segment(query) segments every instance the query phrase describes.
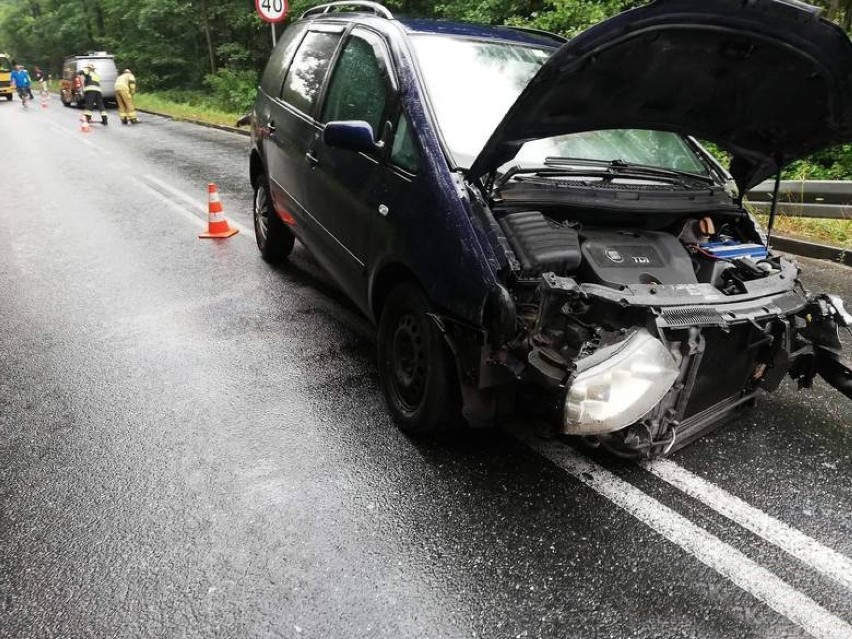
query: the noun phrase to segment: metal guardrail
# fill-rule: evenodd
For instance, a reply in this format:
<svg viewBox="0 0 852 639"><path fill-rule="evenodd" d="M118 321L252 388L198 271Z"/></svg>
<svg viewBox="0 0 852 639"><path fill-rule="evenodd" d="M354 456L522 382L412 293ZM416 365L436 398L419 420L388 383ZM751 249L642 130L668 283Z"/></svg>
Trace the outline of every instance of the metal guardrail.
<svg viewBox="0 0 852 639"><path fill-rule="evenodd" d="M852 225L852 181L810 181L782 180L779 189L778 213L791 216L846 220ZM837 262L852 267L852 250L818 243L796 238L776 236L772 237L772 247L798 255ZM774 183L772 179L758 185L746 194L746 198L751 206L759 212L768 213L770 208Z"/></svg>
<svg viewBox="0 0 852 639"><path fill-rule="evenodd" d="M852 181L810 181L782 180L780 184L778 210L780 214L802 217L852 220ZM770 206L774 184L774 180L767 180L750 190L746 195L748 202L758 211L768 213Z"/></svg>
<svg viewBox="0 0 852 639"><path fill-rule="evenodd" d="M845 249L813 242L801 239L779 236L773 236L771 245L773 249L794 254L794 255L830 261L852 267L852 252Z"/></svg>

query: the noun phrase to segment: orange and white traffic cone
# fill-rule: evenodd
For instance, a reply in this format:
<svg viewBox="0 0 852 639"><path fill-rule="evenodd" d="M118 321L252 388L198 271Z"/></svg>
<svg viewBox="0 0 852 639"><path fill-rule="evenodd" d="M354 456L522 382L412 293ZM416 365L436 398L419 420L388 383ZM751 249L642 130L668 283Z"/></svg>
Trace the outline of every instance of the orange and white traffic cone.
<svg viewBox="0 0 852 639"><path fill-rule="evenodd" d="M80 119L81 124L80 125L80 131L84 133L90 133L91 129L90 123L88 119L84 114Z"/></svg>
<svg viewBox="0 0 852 639"><path fill-rule="evenodd" d="M207 233L200 234L198 238L228 238L238 233L238 230L230 227L224 215L221 203L219 199L217 188L214 183L208 183L208 229Z"/></svg>

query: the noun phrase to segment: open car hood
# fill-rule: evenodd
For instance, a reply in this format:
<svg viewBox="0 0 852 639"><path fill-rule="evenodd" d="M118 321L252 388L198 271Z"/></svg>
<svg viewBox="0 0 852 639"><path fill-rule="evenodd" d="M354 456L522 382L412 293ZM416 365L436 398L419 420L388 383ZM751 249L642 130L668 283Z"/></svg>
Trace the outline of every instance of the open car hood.
<svg viewBox="0 0 852 639"><path fill-rule="evenodd" d="M578 132L607 129L650 129L671 131L714 142L733 155L730 171L742 194L777 171L781 165L832 145L852 140L852 43L840 27L819 17L817 8L790 0L658 0L650 5L625 12L590 28L561 47L530 81L470 167L470 178L477 179L513 158L525 141Z"/></svg>

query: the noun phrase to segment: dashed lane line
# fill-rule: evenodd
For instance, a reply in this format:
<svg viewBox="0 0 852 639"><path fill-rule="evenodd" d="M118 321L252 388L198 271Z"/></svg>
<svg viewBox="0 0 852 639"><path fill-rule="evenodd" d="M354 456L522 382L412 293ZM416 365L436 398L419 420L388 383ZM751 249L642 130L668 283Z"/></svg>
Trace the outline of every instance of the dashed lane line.
<svg viewBox="0 0 852 639"><path fill-rule="evenodd" d="M67 128L59 125L49 120L45 120L45 124L54 130L72 139L76 142L81 143L101 153L106 153L101 147L95 144L90 140L85 137L88 134L82 133L74 134L67 130Z"/></svg>
<svg viewBox="0 0 852 639"><path fill-rule="evenodd" d="M207 224L204 219L174 201L170 193L164 192L158 184L153 183L149 183L150 176L146 176L146 179L136 179L139 183L153 194L157 198L162 201L173 210L178 213L183 217L201 228L205 228Z"/></svg>
<svg viewBox="0 0 852 639"><path fill-rule="evenodd" d="M852 591L852 560L752 506L708 481L679 466L670 460L663 459L639 464L644 468L659 478L709 507L739 525L745 528L846 587Z"/></svg>
<svg viewBox="0 0 852 639"><path fill-rule="evenodd" d="M172 195L178 193L182 199L190 202L196 209L200 208L198 202L174 189L165 183L150 175L146 175L136 180L156 197L167 205L181 216L202 228L207 226L207 221L173 201ZM48 126L76 142L80 142L92 148L100 153L104 152L102 148L84 137L86 134L75 135L65 128L53 122L47 121ZM129 164L119 159L118 164L123 164L130 168Z"/></svg>
<svg viewBox="0 0 852 639"><path fill-rule="evenodd" d="M852 626L830 612L739 551L591 460L587 459L557 440L542 440L533 433L518 429L513 434L536 452L670 541L745 591L797 625L817 639L852 639Z"/></svg>
<svg viewBox="0 0 852 639"><path fill-rule="evenodd" d="M208 213L206 204L203 204L198 200L150 174L143 175L143 181L149 183L149 186L154 186L156 191L161 192L165 192L181 200L204 216L205 221ZM233 220L228 214L226 209L225 214L228 220L228 224L232 227L240 231L239 235L246 237L251 240L254 240L254 231Z"/></svg>

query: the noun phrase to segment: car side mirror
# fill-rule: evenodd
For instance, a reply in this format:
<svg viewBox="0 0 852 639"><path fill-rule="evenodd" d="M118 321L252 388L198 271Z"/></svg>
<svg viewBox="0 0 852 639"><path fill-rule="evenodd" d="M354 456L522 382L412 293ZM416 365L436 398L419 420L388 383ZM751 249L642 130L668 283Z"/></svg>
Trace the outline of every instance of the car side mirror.
<svg viewBox="0 0 852 639"><path fill-rule="evenodd" d="M333 121L327 123L323 132L323 141L326 145L352 151L373 154L380 150L384 146L382 142L375 142L372 126L365 121Z"/></svg>

